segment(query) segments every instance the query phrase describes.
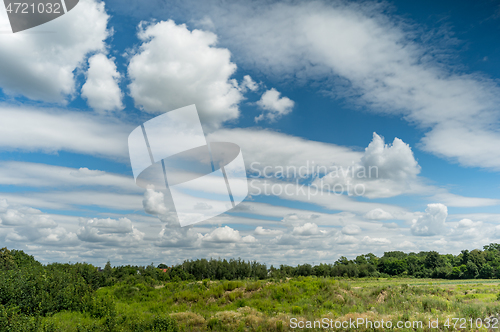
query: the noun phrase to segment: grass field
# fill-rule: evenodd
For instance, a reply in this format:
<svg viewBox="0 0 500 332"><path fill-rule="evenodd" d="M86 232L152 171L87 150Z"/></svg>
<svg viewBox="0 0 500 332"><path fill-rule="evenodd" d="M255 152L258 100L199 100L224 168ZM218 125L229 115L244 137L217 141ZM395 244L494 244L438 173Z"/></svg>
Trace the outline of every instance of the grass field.
<svg viewBox="0 0 500 332"><path fill-rule="evenodd" d="M308 320L312 327L316 320L316 328L303 330L324 330L325 325L317 326L327 321L331 330L352 331L387 330L388 320L393 325L391 330L404 331L487 331L486 324L499 331L500 323L495 324L495 318L487 318L500 312L498 299L500 280L459 280L455 281L430 279L341 279L306 277L267 281L218 281L170 282L155 286L142 284L124 283L99 289L97 295L103 301L112 299L116 305L113 313L105 318L97 319L81 313L59 313L43 319L46 331L140 331L147 330L141 322L168 315L176 321L179 331L282 331L301 330L300 326L306 327ZM350 321L360 322L364 322L355 328L345 325ZM385 323L384 329L375 327L382 319ZM344 322L344 328L339 324L335 329L335 321ZM429 323L438 324L438 328L429 328ZM395 328L400 321L402 328Z"/></svg>

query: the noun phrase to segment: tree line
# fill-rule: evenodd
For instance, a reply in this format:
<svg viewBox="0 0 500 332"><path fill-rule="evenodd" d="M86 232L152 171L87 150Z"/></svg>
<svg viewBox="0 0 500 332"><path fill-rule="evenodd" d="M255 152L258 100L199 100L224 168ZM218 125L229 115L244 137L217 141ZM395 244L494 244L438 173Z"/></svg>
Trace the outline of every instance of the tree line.
<svg viewBox="0 0 500 332"><path fill-rule="evenodd" d="M360 255L350 260L343 256L332 264L322 263L318 265L303 264L295 266L283 265L276 267L271 265L268 269L265 264L234 259L226 260L205 259L189 260L177 265L168 271L170 278L185 280L193 279L197 280L208 279L225 280L252 278L263 279L302 276L335 277L394 277L392 276L423 278L468 279L483 278L481 279L500 278L500 244L493 243L483 247L483 250L462 250L459 255L441 254L435 251L413 253L405 253L401 251L389 251L378 257L372 253ZM167 267L162 264L158 267Z"/></svg>

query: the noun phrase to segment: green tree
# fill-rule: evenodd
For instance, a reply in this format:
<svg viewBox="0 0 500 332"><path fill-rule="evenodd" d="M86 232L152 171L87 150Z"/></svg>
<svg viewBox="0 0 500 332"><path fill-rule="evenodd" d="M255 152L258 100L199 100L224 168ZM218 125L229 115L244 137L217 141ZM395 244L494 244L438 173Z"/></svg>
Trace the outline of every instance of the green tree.
<svg viewBox="0 0 500 332"><path fill-rule="evenodd" d="M484 252L480 251L482 250L474 249L469 254L468 260L471 261L480 269L482 266L486 261Z"/></svg>
<svg viewBox="0 0 500 332"><path fill-rule="evenodd" d="M367 264L367 260L365 256L366 255L360 255L356 257L355 262L355 263L359 265L363 264Z"/></svg>
<svg viewBox="0 0 500 332"><path fill-rule="evenodd" d="M478 274L479 274L479 270L476 264L475 265L472 261L468 261L466 267L466 278L471 279L477 278Z"/></svg>
<svg viewBox="0 0 500 332"><path fill-rule="evenodd" d="M460 255L459 255L461 259L460 264L461 265L467 265L469 258L469 251L467 250L462 250Z"/></svg>
<svg viewBox="0 0 500 332"><path fill-rule="evenodd" d="M429 251L431 252L428 252L424 261L424 263L425 267L431 269L435 269L444 265L444 261L443 259L438 252L434 251Z"/></svg>
<svg viewBox="0 0 500 332"><path fill-rule="evenodd" d="M479 272L479 277L483 279L488 279L493 278L494 274L494 268L487 263L481 267L481 268Z"/></svg>

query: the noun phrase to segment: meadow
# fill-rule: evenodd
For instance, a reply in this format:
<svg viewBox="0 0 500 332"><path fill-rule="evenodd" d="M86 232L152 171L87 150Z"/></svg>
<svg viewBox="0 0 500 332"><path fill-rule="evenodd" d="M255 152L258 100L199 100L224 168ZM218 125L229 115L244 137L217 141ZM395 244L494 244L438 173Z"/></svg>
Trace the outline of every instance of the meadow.
<svg viewBox="0 0 500 332"><path fill-rule="evenodd" d="M166 282L159 285L147 285L130 280L110 287L103 287L96 292L99 301L111 300L116 304L108 315L98 318L85 313L69 312L60 312L41 320L40 329L44 331L285 331L301 330L298 326L302 323L327 320L343 322L353 321L390 322L395 327L398 322L409 322L413 325L409 328L393 329L399 331L487 331L487 318L500 313L499 280L448 281L450 280L396 278L362 279L340 279L316 277L312 276L277 280L251 281L192 281ZM387 329L366 327L366 323L356 327L336 328L333 322L333 330L319 327L303 330L314 331L334 330L349 331L378 331ZM429 323L438 320L439 328L429 328ZM495 326L494 318L489 318L490 328ZM295 317L296 329L290 322ZM422 326L414 325L416 321L422 322ZM445 326L447 319L449 326Z"/></svg>
<svg viewBox="0 0 500 332"><path fill-rule="evenodd" d="M409 331L494 331L500 329L500 245L485 246L485 250L463 251L457 256L427 252L405 254L401 252L388 252L379 258L372 254L362 255L351 261L342 257L333 264L268 267L264 264L239 260L195 260L169 267L164 264L146 266L111 266L110 262L102 269L86 263L44 265L22 251L0 248L0 332L57 332L76 331L115 332L168 331L294 331L298 330L319 331L380 331L384 330Z"/></svg>

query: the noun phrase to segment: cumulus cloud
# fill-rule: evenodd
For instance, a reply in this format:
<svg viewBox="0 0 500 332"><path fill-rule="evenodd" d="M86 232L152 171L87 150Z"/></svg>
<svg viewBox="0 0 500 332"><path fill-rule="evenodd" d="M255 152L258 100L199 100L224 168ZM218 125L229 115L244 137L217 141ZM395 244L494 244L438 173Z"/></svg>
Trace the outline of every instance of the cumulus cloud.
<svg viewBox="0 0 500 332"><path fill-rule="evenodd" d="M253 80L250 75L245 75L243 78L243 80L240 85L241 90L244 92L245 92L248 90L255 92L256 91L259 89L259 84L254 81Z"/></svg>
<svg viewBox="0 0 500 332"><path fill-rule="evenodd" d="M98 170L91 170L86 167L82 167L77 170L73 171L70 172L70 176L71 175L78 178L101 177L103 176L107 173L106 172Z"/></svg>
<svg viewBox="0 0 500 332"><path fill-rule="evenodd" d="M5 237L7 241L15 243L28 243L32 245L35 244L43 246L56 247L66 246L66 250L71 247L78 246L78 239L75 233L72 232L63 227L58 226L53 228L43 228L21 227L17 227Z"/></svg>
<svg viewBox="0 0 500 332"><path fill-rule="evenodd" d="M294 227L292 234L295 235L303 236L307 236L324 234L327 232L323 230L320 230L318 226L314 223L306 223L305 225L299 226Z"/></svg>
<svg viewBox="0 0 500 332"><path fill-rule="evenodd" d="M58 224L48 215L43 213L39 210L30 207L22 206L11 206L6 199L0 199L0 224L4 226L10 227L19 226L27 226L35 228L55 228Z"/></svg>
<svg viewBox="0 0 500 332"><path fill-rule="evenodd" d="M76 7L65 15L38 27L31 29L31 33L1 34L0 39L2 46L0 50L0 87L7 93L13 95L23 95L31 99L53 102L64 102L68 96L75 94L75 81L74 72L83 62L89 53L105 50L105 41L109 35L107 24L109 17L106 13L104 2L93 0L82 0ZM7 13L1 8L0 13L0 21L8 22ZM53 31L57 33L36 33L36 31Z"/></svg>
<svg viewBox="0 0 500 332"><path fill-rule="evenodd" d="M53 216L44 213L39 210L21 205L11 204L5 199L0 199L0 223L0 229L9 229L4 239L10 243L10 245L33 244L48 246L75 246L77 239L76 234L59 225L54 221Z"/></svg>
<svg viewBox="0 0 500 332"><path fill-rule="evenodd" d="M456 226L456 228L466 228L479 227L484 223L481 221L476 221L478 222L473 221L470 219L461 219Z"/></svg>
<svg viewBox="0 0 500 332"><path fill-rule="evenodd" d="M255 118L255 123L265 119L269 120L270 122L274 122L283 116L291 112L295 104L292 100L287 97L280 97L281 93L276 90L277 89L272 88L264 93L259 101L257 101L257 105L266 112L262 113L262 114Z"/></svg>
<svg viewBox="0 0 500 332"><path fill-rule="evenodd" d="M221 243L233 243L237 242L241 240L241 237L238 230L235 230L230 227L226 226L222 227L217 228L211 232L204 235L203 237L203 241Z"/></svg>
<svg viewBox="0 0 500 332"><path fill-rule="evenodd" d="M392 145L385 144L384 138L373 132L373 139L365 150L365 152L361 160L360 165L369 170L370 167L376 167L376 178L388 179L400 182L405 182L411 179L415 179L420 172L420 167L415 159L412 151L409 145L405 143L399 138L394 138Z"/></svg>
<svg viewBox="0 0 500 332"><path fill-rule="evenodd" d="M180 227L164 226L159 234L159 237L156 245L160 247L166 247L185 248L199 246L203 235L201 234L191 227L186 227L182 228Z"/></svg>
<svg viewBox="0 0 500 332"><path fill-rule="evenodd" d="M154 215L160 219L163 222L172 227L178 227L179 223L178 219L171 196L166 197L164 193L159 191L155 191L153 187L148 187L144 193L143 201L142 201L144 210L146 213Z"/></svg>
<svg viewBox="0 0 500 332"><path fill-rule="evenodd" d="M389 213L383 210L384 209L376 208L378 209L374 209L365 214L365 218L372 220L388 220L393 219L393 216Z"/></svg>
<svg viewBox="0 0 500 332"><path fill-rule="evenodd" d="M250 235L249 235L242 237L242 241L245 243L253 243L257 242L256 238Z"/></svg>
<svg viewBox="0 0 500 332"><path fill-rule="evenodd" d="M77 233L79 239L85 242L101 243L105 245L111 245L122 246L133 245L143 240L144 236L144 233L138 230L132 225L132 221L127 218L113 219L109 218L105 219L99 219L95 218L91 219L87 219L81 218L80 223L80 228Z"/></svg>
<svg viewBox="0 0 500 332"><path fill-rule="evenodd" d="M267 236L276 236L282 234L283 232L279 230L264 229L262 226L257 226L254 232L254 233L258 235Z"/></svg>
<svg viewBox="0 0 500 332"><path fill-rule="evenodd" d="M349 184L355 191L356 195L364 196L370 198L390 197L410 192L415 193L424 192L427 188L419 183L417 176L420 172L420 167L415 159L410 146L398 138L395 138L392 144L385 144L384 138L373 132L373 138L366 149L360 160L346 168L335 168L325 176L321 178L317 178L314 182L319 188L323 188L327 190L337 190L335 185L340 185L340 188L346 188Z"/></svg>
<svg viewBox="0 0 500 332"><path fill-rule="evenodd" d="M138 52L131 57L128 69L128 73L131 80L129 87L131 95L134 99L137 106L149 113L160 113L192 104L196 104L201 120L216 127L225 121L238 118L239 114L238 104L243 98L237 82L230 78L236 70L236 65L230 61L231 53L226 49L216 47L218 37L213 33L195 29L191 31L184 24L176 25L172 20L140 25L138 36L142 42Z"/></svg>
<svg viewBox="0 0 500 332"><path fill-rule="evenodd" d="M342 233L348 235L353 235L360 234L362 230L361 229L359 226L350 224L352 225L347 225L342 228Z"/></svg>
<svg viewBox="0 0 500 332"><path fill-rule="evenodd" d="M165 204L165 198L163 192L157 192L152 188L148 188L144 194L143 204L145 212L151 214L156 215L167 214L169 211Z"/></svg>
<svg viewBox="0 0 500 332"><path fill-rule="evenodd" d="M441 234L445 229L446 223L446 219L448 215L448 211L446 206L437 202L436 204L428 204L424 214L420 214L417 218L412 220L411 231L413 235L422 236L429 236Z"/></svg>
<svg viewBox="0 0 500 332"><path fill-rule="evenodd" d="M82 97L86 98L89 106L95 110L100 112L120 110L124 108L122 101L123 96L118 84L119 80L121 76L118 72L113 59L109 59L106 55L100 53L93 56L89 59L89 67L87 73L87 78L86 82L82 87Z"/></svg>

